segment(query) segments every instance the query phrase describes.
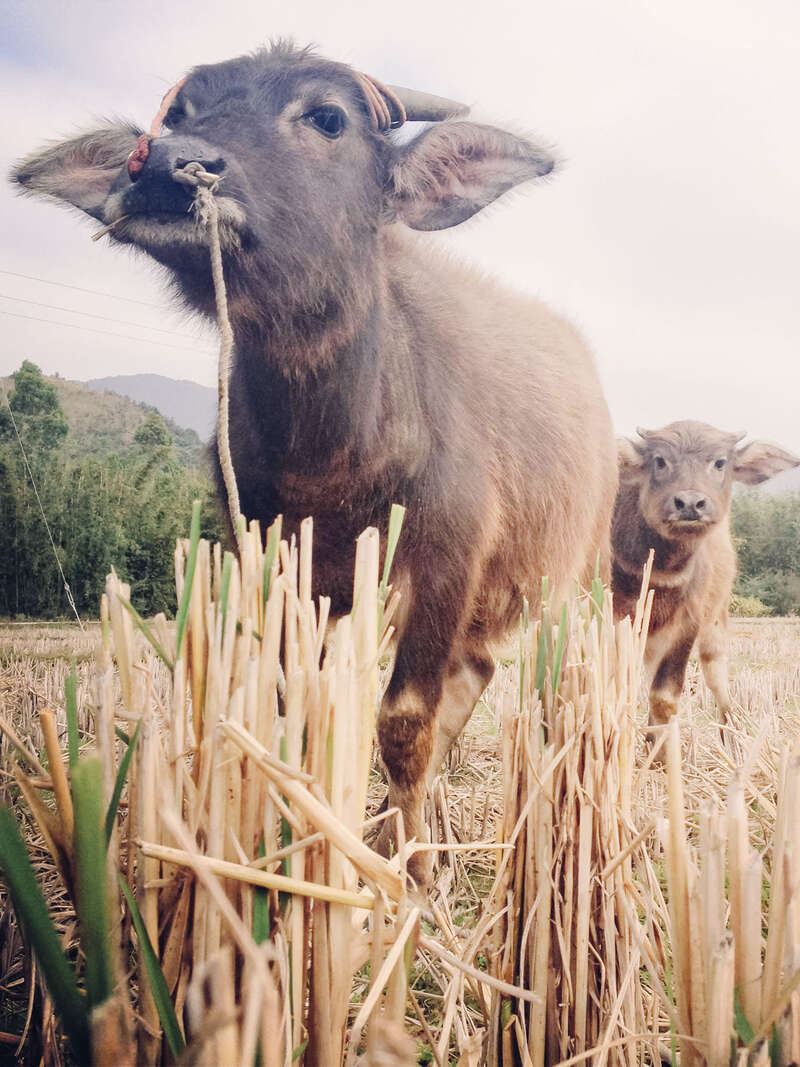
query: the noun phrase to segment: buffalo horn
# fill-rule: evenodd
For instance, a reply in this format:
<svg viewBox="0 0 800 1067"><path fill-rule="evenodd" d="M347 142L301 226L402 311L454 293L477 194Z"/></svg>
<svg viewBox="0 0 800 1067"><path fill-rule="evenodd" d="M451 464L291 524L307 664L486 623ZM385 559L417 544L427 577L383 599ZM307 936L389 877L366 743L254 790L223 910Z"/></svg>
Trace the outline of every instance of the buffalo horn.
<svg viewBox="0 0 800 1067"><path fill-rule="evenodd" d="M405 108L407 120L435 122L466 114L469 109L467 105L441 97L398 86L387 86L397 97Z"/></svg>

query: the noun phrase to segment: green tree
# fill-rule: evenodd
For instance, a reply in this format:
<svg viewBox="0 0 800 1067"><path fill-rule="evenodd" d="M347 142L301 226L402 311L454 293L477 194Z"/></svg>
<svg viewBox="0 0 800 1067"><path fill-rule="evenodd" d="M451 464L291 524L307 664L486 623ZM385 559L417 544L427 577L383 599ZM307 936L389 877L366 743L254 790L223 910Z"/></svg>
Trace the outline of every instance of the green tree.
<svg viewBox="0 0 800 1067"><path fill-rule="evenodd" d="M738 595L756 597L768 606L772 613L781 615L800 614L800 494L787 494L772 496L756 491L737 493L732 503L731 524L738 555L739 574L735 590Z"/></svg>
<svg viewBox="0 0 800 1067"><path fill-rule="evenodd" d="M44 379L39 367L26 359L13 376L14 386L7 400L32 466L38 454L53 451L60 447L68 431L67 419L60 405L56 389ZM6 405L0 425L0 438L8 440L15 436L11 416Z"/></svg>
<svg viewBox="0 0 800 1067"><path fill-rule="evenodd" d="M134 443L146 449L153 449L172 445L173 439L165 422L161 415L156 412L151 412L146 417L144 422L134 433Z"/></svg>

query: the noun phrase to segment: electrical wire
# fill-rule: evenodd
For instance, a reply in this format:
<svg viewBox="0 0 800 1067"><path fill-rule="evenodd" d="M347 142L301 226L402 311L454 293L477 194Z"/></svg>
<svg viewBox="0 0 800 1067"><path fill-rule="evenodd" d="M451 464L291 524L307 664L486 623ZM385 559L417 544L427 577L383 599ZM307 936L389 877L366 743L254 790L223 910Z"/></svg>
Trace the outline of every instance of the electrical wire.
<svg viewBox="0 0 800 1067"><path fill-rule="evenodd" d="M205 348L189 348L147 338L138 337L100 329L57 321L8 311L0 308L0 314L46 324L59 328L70 328L117 338L131 340L139 344L154 345L189 353L209 355L213 354L212 350Z"/></svg>
<svg viewBox="0 0 800 1067"><path fill-rule="evenodd" d="M42 302L0 293L0 299L12 300L26 304L71 314L80 315L87 317L142 329L151 330L183 338L190 341L194 340L191 336L180 331L161 328L129 320L120 320L115 317L86 312L71 308Z"/></svg>
<svg viewBox="0 0 800 1067"><path fill-rule="evenodd" d="M163 310L162 305L125 296L104 292L59 281L47 279L10 270L0 269L0 274L21 278L28 280L90 294L158 309Z"/></svg>

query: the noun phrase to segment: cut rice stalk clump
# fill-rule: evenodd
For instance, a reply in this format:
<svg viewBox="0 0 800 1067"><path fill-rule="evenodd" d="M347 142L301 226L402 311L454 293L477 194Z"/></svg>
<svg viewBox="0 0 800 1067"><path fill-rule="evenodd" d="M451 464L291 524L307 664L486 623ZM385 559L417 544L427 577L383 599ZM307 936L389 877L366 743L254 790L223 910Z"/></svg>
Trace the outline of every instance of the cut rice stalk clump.
<svg viewBox="0 0 800 1067"><path fill-rule="evenodd" d="M784 749L776 785L777 803L774 833L762 853L751 846L750 814L758 805L746 799L751 788L744 768L733 774L724 805L703 804L699 812L699 834L689 834L687 814L694 815L685 797L677 722L672 722L668 734L668 816L659 827L665 850L668 895L668 928L673 959L674 993L681 1064L726 1067L735 1048L736 1063L768 1063L777 1067L800 1062L800 750Z"/></svg>
<svg viewBox="0 0 800 1067"><path fill-rule="evenodd" d="M256 523L242 536L240 560L195 537L177 547L176 566L180 607L174 635L162 626L142 640L126 587L111 575L107 587L106 665L112 636L126 717L143 724L130 775L128 816L120 827L119 845L149 940L156 949L177 1017L187 1019L186 1037L203 1063L254 1063L257 1049L264 1064L298 1063L320 1067L343 1063L353 975L370 960L374 979L368 1011L360 1013L348 1056L379 1043L387 1024L402 1022L405 984L404 947L414 933L418 913L405 898L405 849L388 862L363 845L362 832L378 695L378 657L394 605L379 600L378 531L367 531L358 539L353 614L338 621L322 665L329 602L311 600L311 520L302 525L300 548L280 540L280 526L271 528L265 549ZM139 952L139 1058L156 1063L162 1053L159 1013L151 995L144 954ZM102 685L97 737L113 748L114 703L112 685ZM153 646L171 667L171 690L163 703L153 698Z"/></svg>
<svg viewBox="0 0 800 1067"><path fill-rule="evenodd" d="M502 716L505 809L497 839L515 844L514 850L501 855L489 907L502 918L495 926L491 967L504 980L533 990L535 1004L497 995L492 1003L489 1064L544 1065L587 1055L590 1062L642 1063L646 1042L630 1039L648 1032L653 1012L641 980L640 932L633 889L633 852L643 839L632 809L639 678L651 602L643 594L635 619L615 624L610 596L596 582L590 595L564 604L557 624L546 606L541 621L522 634L519 693L506 692Z"/></svg>

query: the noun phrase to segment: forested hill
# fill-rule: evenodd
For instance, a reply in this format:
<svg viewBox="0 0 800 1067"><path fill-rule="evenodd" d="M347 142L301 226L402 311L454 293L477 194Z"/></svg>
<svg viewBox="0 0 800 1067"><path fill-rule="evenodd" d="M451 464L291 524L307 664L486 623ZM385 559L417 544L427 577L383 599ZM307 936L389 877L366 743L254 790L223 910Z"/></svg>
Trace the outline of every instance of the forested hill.
<svg viewBox="0 0 800 1067"><path fill-rule="evenodd" d="M43 376L35 365L26 360L11 379L0 379L0 616L48 618L69 615L70 607L14 426L19 431L60 561L81 615L96 617L105 578L112 566L130 586L134 603L142 613L172 612L175 606L173 556L176 537L187 535L193 500L201 499L203 536L219 541L224 528L212 485L205 448L194 431L181 429L154 410L117 395L94 392L83 384ZM10 400L13 422L6 400Z"/></svg>
<svg viewBox="0 0 800 1067"><path fill-rule="evenodd" d="M55 377L41 376L43 381L55 389L59 406L63 412L69 429L57 446L62 456L73 460L88 456L100 457L124 453L134 445L135 436L155 411L155 407L131 400L126 396L110 392L98 392L85 383ZM160 412L159 417L169 433L181 463L197 467L204 465L204 444L193 429L181 427ZM0 378L0 408L5 407L5 395L14 390L14 377Z"/></svg>

